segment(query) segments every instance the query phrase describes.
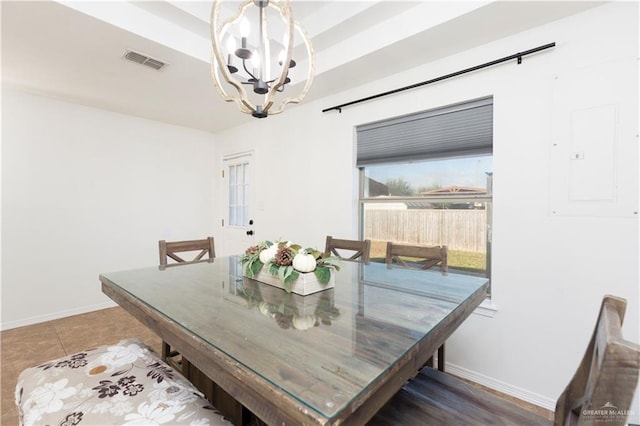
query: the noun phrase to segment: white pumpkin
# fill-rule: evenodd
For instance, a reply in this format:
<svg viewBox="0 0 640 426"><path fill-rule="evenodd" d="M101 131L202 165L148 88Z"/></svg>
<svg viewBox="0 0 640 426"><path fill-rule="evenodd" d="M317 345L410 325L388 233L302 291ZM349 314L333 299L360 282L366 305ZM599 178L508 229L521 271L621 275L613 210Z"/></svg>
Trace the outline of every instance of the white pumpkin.
<svg viewBox="0 0 640 426"><path fill-rule="evenodd" d="M276 244L269 246L268 248L261 251L259 257L260 261L264 264L268 263L274 259L277 252L278 248Z"/></svg>
<svg viewBox="0 0 640 426"><path fill-rule="evenodd" d="M311 328L315 326L316 322L316 317L313 315L306 315L308 316L294 317L292 323L293 327L298 330L306 330Z"/></svg>
<svg viewBox="0 0 640 426"><path fill-rule="evenodd" d="M259 311L262 315L269 316L270 314L269 304L263 301L259 303Z"/></svg>
<svg viewBox="0 0 640 426"><path fill-rule="evenodd" d="M304 273L312 272L317 266L316 260L313 255L305 253L299 253L294 256L293 262L293 268L298 271Z"/></svg>

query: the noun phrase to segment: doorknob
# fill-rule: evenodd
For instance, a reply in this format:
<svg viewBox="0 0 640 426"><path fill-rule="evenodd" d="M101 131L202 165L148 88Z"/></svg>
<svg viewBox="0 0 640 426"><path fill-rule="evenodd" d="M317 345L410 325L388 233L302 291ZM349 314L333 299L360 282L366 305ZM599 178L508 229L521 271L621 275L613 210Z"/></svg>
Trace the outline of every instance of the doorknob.
<svg viewBox="0 0 640 426"><path fill-rule="evenodd" d="M245 232L247 233L246 234L250 236L254 234L254 231L253 230L249 230Z"/></svg>

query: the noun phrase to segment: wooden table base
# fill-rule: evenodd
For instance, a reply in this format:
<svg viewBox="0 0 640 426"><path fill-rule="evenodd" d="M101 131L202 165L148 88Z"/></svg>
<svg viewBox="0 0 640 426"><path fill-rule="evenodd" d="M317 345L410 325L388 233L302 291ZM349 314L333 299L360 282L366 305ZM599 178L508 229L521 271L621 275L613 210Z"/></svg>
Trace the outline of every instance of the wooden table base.
<svg viewBox="0 0 640 426"><path fill-rule="evenodd" d="M183 357L183 373L188 380L199 390L203 393L207 400L211 402L220 412L237 426L258 426L267 424L258 419L255 415L215 383L195 366Z"/></svg>

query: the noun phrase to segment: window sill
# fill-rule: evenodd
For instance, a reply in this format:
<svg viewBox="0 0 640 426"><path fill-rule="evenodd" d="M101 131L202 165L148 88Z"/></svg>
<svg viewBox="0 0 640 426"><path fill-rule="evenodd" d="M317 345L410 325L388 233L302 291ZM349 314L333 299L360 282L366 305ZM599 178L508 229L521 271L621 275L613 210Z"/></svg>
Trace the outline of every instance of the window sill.
<svg viewBox="0 0 640 426"><path fill-rule="evenodd" d="M497 313L498 309L497 305L493 304L491 299L487 298L474 310L474 314L492 318Z"/></svg>

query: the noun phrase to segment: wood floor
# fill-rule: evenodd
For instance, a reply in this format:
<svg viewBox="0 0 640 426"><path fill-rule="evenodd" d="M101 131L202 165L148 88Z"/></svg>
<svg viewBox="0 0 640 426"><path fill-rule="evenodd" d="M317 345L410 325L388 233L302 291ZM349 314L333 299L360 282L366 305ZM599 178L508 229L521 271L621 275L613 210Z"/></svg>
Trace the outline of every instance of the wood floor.
<svg viewBox="0 0 640 426"><path fill-rule="evenodd" d="M94 346L115 343L124 338L137 337L143 340L157 352L161 353L161 340L151 331L119 307L115 307L38 324L0 332L0 386L1 410L0 425L7 426L18 425L18 418L14 400L14 391L18 375L23 369ZM499 395L552 419L552 412L501 394Z"/></svg>

